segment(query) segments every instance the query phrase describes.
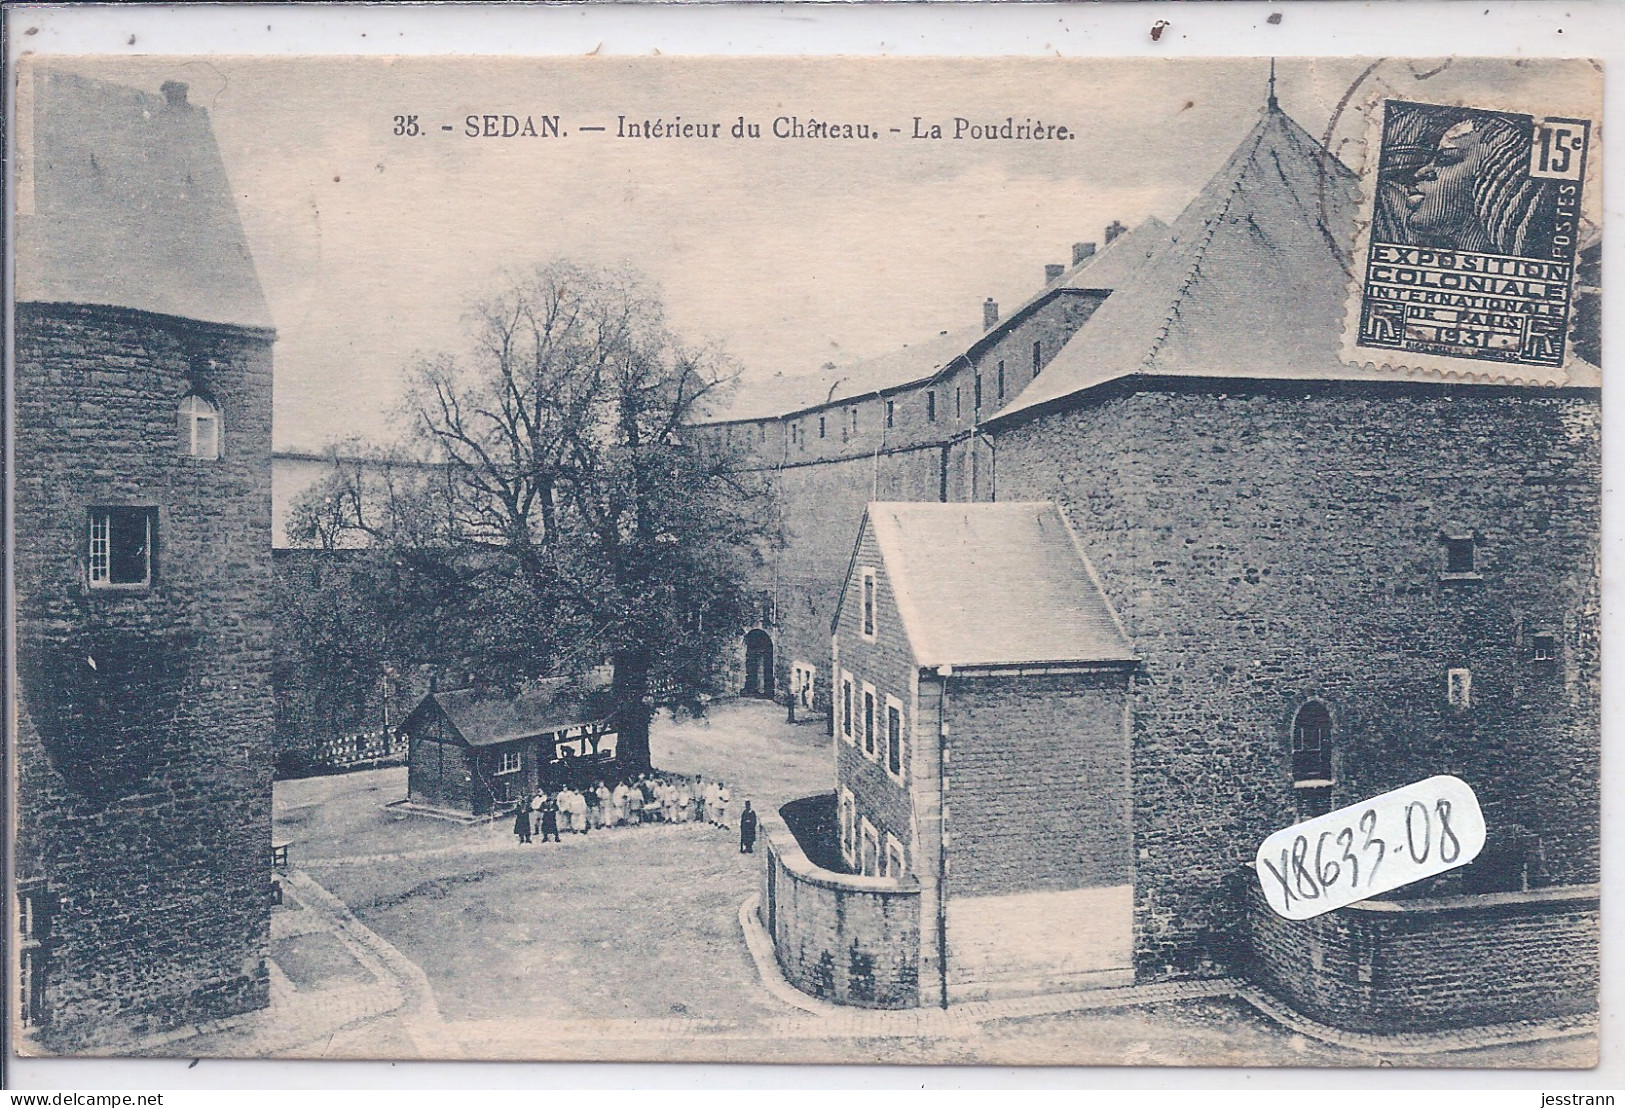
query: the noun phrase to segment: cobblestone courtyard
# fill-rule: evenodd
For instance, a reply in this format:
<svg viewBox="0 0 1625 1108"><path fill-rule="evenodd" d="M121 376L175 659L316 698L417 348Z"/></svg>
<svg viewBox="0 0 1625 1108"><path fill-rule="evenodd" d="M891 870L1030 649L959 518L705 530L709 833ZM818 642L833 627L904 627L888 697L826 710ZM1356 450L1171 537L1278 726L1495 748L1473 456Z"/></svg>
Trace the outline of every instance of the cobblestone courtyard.
<svg viewBox="0 0 1625 1108"><path fill-rule="evenodd" d="M1097 1007L1076 998L1044 998L942 1012L881 1013L820 1009L765 981L742 935L740 906L759 888L761 855L740 855L735 835L702 825L654 826L569 836L560 844L517 845L506 821L470 827L385 810L405 793L405 769L395 768L277 784L276 837L293 841L288 905L273 923L273 1010L256 1021L186 1041L185 1053L308 1056L844 1062L1267 1065L1571 1065L1594 1049L1594 1038L1560 1038L1530 1047L1421 1052L1385 1057L1295 1033L1215 986L1142 991L1146 1004ZM831 775L827 739L819 723L786 725L782 709L762 702L718 706L708 723L657 721L652 754L661 769L727 779L737 796L765 809L826 788Z"/></svg>

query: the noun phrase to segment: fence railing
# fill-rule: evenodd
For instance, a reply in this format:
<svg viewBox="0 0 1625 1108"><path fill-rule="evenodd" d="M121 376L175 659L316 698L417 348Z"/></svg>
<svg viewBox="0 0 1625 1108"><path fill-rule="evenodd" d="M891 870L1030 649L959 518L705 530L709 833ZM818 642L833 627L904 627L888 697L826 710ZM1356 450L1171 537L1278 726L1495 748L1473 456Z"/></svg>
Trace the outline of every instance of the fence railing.
<svg viewBox="0 0 1625 1108"><path fill-rule="evenodd" d="M311 758L317 763L339 768L405 757L409 743L405 737L389 728L359 733L334 736L315 742L310 751Z"/></svg>

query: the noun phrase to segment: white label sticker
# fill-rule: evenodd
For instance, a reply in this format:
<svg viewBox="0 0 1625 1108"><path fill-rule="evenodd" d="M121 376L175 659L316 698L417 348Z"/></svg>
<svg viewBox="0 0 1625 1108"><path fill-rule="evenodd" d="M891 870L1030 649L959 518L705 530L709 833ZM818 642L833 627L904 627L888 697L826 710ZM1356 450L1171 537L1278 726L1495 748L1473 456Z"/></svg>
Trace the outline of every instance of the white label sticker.
<svg viewBox="0 0 1625 1108"><path fill-rule="evenodd" d="M1441 774L1271 834L1261 845L1256 856L1257 875L1269 904L1279 915L1301 921L1471 862L1482 849L1487 835L1483 816L1471 786L1456 777Z"/></svg>

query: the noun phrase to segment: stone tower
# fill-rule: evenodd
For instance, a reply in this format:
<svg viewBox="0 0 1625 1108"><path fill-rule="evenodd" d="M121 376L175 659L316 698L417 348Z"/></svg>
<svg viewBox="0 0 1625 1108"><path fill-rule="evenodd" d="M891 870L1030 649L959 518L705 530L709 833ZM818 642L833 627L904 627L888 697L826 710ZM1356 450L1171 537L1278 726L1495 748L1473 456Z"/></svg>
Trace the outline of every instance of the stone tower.
<svg viewBox="0 0 1625 1108"><path fill-rule="evenodd" d="M15 571L17 636L16 853L20 1020L28 1046L40 1051L115 1051L155 1032L266 1006L268 996L270 770L271 400L274 332L206 112L188 102L186 85L168 81L156 95L36 65L20 73L15 388Z"/></svg>

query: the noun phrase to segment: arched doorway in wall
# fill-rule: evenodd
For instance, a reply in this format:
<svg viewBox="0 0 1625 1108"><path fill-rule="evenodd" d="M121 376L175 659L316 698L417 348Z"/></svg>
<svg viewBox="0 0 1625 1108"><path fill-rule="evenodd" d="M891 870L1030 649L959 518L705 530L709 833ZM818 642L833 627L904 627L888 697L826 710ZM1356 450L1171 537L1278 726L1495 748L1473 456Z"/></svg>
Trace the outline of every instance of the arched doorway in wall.
<svg viewBox="0 0 1625 1108"><path fill-rule="evenodd" d="M1292 742L1292 773L1299 818L1310 818L1330 811L1333 781L1332 772L1333 728L1329 711L1321 701L1312 700L1302 705L1294 718Z"/></svg>
<svg viewBox="0 0 1625 1108"><path fill-rule="evenodd" d="M744 695L771 698L774 694L774 664L772 639L765 630L755 629L745 635L745 676Z"/></svg>

